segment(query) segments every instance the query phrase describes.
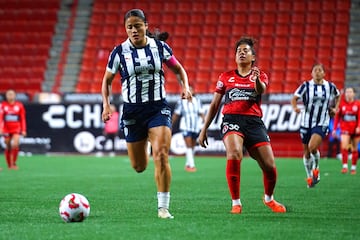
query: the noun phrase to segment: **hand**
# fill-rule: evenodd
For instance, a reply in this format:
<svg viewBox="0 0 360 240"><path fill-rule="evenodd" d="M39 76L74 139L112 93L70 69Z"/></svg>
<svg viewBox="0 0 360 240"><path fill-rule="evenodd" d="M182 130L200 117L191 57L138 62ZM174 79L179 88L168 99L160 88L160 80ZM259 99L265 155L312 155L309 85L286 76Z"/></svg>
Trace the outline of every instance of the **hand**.
<svg viewBox="0 0 360 240"><path fill-rule="evenodd" d="M199 135L198 140L199 144L203 147L206 148L208 145L207 135L207 131L203 129L202 129Z"/></svg>
<svg viewBox="0 0 360 240"><path fill-rule="evenodd" d="M355 130L356 135L357 134L360 134L360 127L357 127Z"/></svg>
<svg viewBox="0 0 360 240"><path fill-rule="evenodd" d="M334 108L329 108L329 113L330 117L334 117L336 113L336 109Z"/></svg>
<svg viewBox="0 0 360 240"><path fill-rule="evenodd" d="M337 138L336 130L333 130L332 133L332 137Z"/></svg>
<svg viewBox="0 0 360 240"><path fill-rule="evenodd" d="M112 113L110 106L111 105L106 105L103 107L102 118L103 122L107 122L111 117Z"/></svg>
<svg viewBox="0 0 360 240"><path fill-rule="evenodd" d="M251 80L255 80L259 78L260 74L260 71L258 67L252 67L252 73L251 71L252 77L253 79Z"/></svg>
<svg viewBox="0 0 360 240"><path fill-rule="evenodd" d="M300 113L301 111L302 110L297 107L296 107L292 109L297 113Z"/></svg>
<svg viewBox="0 0 360 240"><path fill-rule="evenodd" d="M181 95L182 99L186 99L190 101L192 100L192 94L189 88L183 88L182 94Z"/></svg>
<svg viewBox="0 0 360 240"><path fill-rule="evenodd" d="M26 131L22 131L21 134L22 136L26 137L27 135Z"/></svg>

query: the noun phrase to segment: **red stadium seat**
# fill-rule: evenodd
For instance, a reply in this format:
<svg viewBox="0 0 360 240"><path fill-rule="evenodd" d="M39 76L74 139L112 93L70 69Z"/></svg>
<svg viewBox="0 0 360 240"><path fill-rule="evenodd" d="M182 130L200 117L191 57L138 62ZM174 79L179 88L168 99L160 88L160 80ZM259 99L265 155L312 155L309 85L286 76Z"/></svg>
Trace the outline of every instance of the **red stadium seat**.
<svg viewBox="0 0 360 240"><path fill-rule="evenodd" d="M328 36L332 37L334 34L334 25L332 24L326 24L324 23L320 25L320 35L323 37L328 37Z"/></svg>
<svg viewBox="0 0 360 240"><path fill-rule="evenodd" d="M283 83L285 80L285 72L282 68L281 70L273 70L270 74L270 79L271 83L278 82L279 82Z"/></svg>
<svg viewBox="0 0 360 240"><path fill-rule="evenodd" d="M304 34L304 24L300 23L295 23L290 25L290 32L291 36L303 36Z"/></svg>
<svg viewBox="0 0 360 240"><path fill-rule="evenodd" d="M321 37L319 40L319 47L328 47L328 48L333 46L333 39L329 37Z"/></svg>
<svg viewBox="0 0 360 240"><path fill-rule="evenodd" d="M293 1L293 9L295 12L299 12L301 14L307 10L306 1Z"/></svg>
<svg viewBox="0 0 360 240"><path fill-rule="evenodd" d="M293 12L291 15L291 23L293 24L297 23L298 24L302 24L302 26L305 22L305 14L302 12Z"/></svg>
<svg viewBox="0 0 360 240"><path fill-rule="evenodd" d="M277 17L277 23L280 24L289 24L289 23L291 20L291 16L289 11L285 11L287 12L278 12ZM279 5L280 7L280 2Z"/></svg>
<svg viewBox="0 0 360 240"><path fill-rule="evenodd" d="M278 11L285 12L290 12L292 10L291 1L279 1L278 4Z"/></svg>
<svg viewBox="0 0 360 240"><path fill-rule="evenodd" d="M336 9L339 11L347 11L349 10L351 5L351 1L349 0L345 0L343 1L336 1Z"/></svg>
<svg viewBox="0 0 360 240"><path fill-rule="evenodd" d="M273 1L264 1L263 5L264 3L263 9L264 9L266 13L275 12L277 12L278 7L277 2ZM251 6L254 1L251 1L250 4Z"/></svg>
<svg viewBox="0 0 360 240"><path fill-rule="evenodd" d="M301 70L301 63L300 58L289 58L287 62L287 69L292 70L298 71Z"/></svg>
<svg viewBox="0 0 360 240"><path fill-rule="evenodd" d="M300 47L292 47L288 49L288 57L292 59L296 58L299 59L302 57L302 48Z"/></svg>
<svg viewBox="0 0 360 240"><path fill-rule="evenodd" d="M306 24L305 29L305 35L308 36L318 36L319 34L319 24Z"/></svg>
<svg viewBox="0 0 360 240"><path fill-rule="evenodd" d="M337 35L348 36L349 32L349 27L344 26L344 24L342 23L336 23L335 26L335 34Z"/></svg>
<svg viewBox="0 0 360 240"><path fill-rule="evenodd" d="M315 11L316 12L307 12L306 15L306 22L308 23L319 24L320 22L320 15L319 13Z"/></svg>
<svg viewBox="0 0 360 240"><path fill-rule="evenodd" d="M217 24L219 21L219 14L216 12L210 12L206 14L205 15L205 24ZM204 21L204 16L196 14L192 14L191 17L195 16L199 16L202 18L197 21L199 23L200 23ZM224 19L221 20L224 21Z"/></svg>
<svg viewBox="0 0 360 240"><path fill-rule="evenodd" d="M291 71L287 71L286 74L285 78L286 80L284 81L289 82L293 82L298 83L300 79L300 71L298 70L295 70Z"/></svg>
<svg viewBox="0 0 360 240"><path fill-rule="evenodd" d="M276 36L288 36L289 34L289 25L287 24L278 24L277 23L275 32Z"/></svg>

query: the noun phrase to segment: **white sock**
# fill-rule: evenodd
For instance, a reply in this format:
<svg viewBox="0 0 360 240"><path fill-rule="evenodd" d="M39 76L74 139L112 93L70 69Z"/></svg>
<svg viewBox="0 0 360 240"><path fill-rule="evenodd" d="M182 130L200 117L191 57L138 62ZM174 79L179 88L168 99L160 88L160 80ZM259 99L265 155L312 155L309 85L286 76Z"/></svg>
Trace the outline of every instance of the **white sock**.
<svg viewBox="0 0 360 240"><path fill-rule="evenodd" d="M239 205L241 206L242 205L240 199L234 199L236 200L232 200L232 206Z"/></svg>
<svg viewBox="0 0 360 240"><path fill-rule="evenodd" d="M273 200L273 195L270 196L266 194L265 193L264 198L265 202L269 202Z"/></svg>
<svg viewBox="0 0 360 240"><path fill-rule="evenodd" d="M343 166L341 167L348 169L348 165L347 164L343 164Z"/></svg>
<svg viewBox="0 0 360 240"><path fill-rule="evenodd" d="M158 208L164 208L169 209L170 199L170 192L157 192L158 204Z"/></svg>
<svg viewBox="0 0 360 240"><path fill-rule="evenodd" d="M317 152L314 154L311 153L310 155L313 160L313 164L312 169L316 169L320 167L319 166L320 153L318 149Z"/></svg>
<svg viewBox="0 0 360 240"><path fill-rule="evenodd" d="M195 167L194 159L194 155L193 150L192 148L187 148L186 151L186 166L193 167Z"/></svg>
<svg viewBox="0 0 360 240"><path fill-rule="evenodd" d="M356 170L356 165L352 165L351 168L351 170Z"/></svg>
<svg viewBox="0 0 360 240"><path fill-rule="evenodd" d="M304 155L303 160L303 161L306 173L308 178L312 177L312 160L311 158L307 159Z"/></svg>

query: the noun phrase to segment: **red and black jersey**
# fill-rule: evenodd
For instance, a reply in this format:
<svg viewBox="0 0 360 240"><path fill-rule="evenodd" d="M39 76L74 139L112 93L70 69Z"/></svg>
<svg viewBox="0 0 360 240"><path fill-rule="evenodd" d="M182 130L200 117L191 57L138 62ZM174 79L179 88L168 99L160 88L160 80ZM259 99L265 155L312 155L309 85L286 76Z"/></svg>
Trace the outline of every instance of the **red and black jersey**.
<svg viewBox="0 0 360 240"><path fill-rule="evenodd" d="M261 94L258 94L255 90L255 81L251 73L245 76L240 75L236 69L231 71L225 72L220 75L215 91L220 94L225 95L225 102L224 107L222 111L223 114L231 114L250 115L255 116L262 117L261 102ZM261 82L265 83L266 87L268 84L268 78L267 74L260 70L260 74L259 78Z"/></svg>
<svg viewBox="0 0 360 240"><path fill-rule="evenodd" d="M340 124L340 129L342 133L353 134L355 133L355 129L360 126L360 103L359 101L347 102L346 100L342 100L340 103L339 108L334 120L334 129L336 129L337 125Z"/></svg>
<svg viewBox="0 0 360 240"><path fill-rule="evenodd" d="M26 132L26 126L25 109L22 103L20 102L15 102L11 104L5 101L0 104L0 127L4 133L17 133Z"/></svg>

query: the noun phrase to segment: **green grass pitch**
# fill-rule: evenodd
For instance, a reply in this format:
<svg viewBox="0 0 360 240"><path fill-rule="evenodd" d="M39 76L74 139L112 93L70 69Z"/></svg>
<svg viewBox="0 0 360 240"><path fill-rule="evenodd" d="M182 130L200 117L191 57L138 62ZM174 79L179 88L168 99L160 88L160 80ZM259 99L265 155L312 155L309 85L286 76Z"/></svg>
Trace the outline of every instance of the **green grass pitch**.
<svg viewBox="0 0 360 240"><path fill-rule="evenodd" d="M176 217L172 220L157 219L156 187L153 178L153 163L149 162L148 168L144 173L138 174L131 169L127 156L97 158L92 156L33 156L19 158L18 163L20 170L12 171L5 169L0 173L0 239L74 239L78 240L87 239L204 239L208 240L217 239L279 239L283 240L290 239L360 239L360 172L356 175L340 174L341 162L333 159L320 161L321 181L315 188L310 189L306 188L305 173L301 159L277 159L278 181L274 198L288 206L288 212L284 214L273 214L262 202L263 191L262 174L256 162L248 158L242 161L241 198L244 212L240 215L230 215L231 202L225 178L225 165L226 161L224 157L196 157L198 172L190 173L184 171L184 157L170 157L173 174L171 196L171 213ZM63 223L59 216L58 209L60 201L67 193L76 192L86 195L91 205L90 217L81 223ZM4 169L5 162L2 157L2 165Z"/></svg>

